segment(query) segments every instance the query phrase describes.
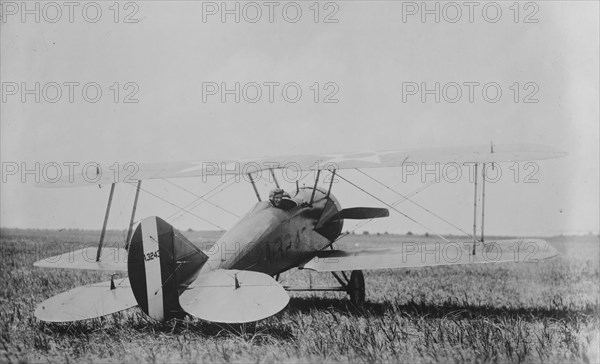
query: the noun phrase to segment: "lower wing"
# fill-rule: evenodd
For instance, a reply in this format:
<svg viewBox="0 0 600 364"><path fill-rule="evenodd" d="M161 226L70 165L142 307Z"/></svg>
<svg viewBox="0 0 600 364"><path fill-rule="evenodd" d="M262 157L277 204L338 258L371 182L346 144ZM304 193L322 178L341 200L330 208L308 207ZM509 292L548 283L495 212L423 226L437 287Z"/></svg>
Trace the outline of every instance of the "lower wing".
<svg viewBox="0 0 600 364"><path fill-rule="evenodd" d="M555 257L559 253L548 243L544 240L538 239L511 239L507 240L499 240L475 244L475 250L472 242L461 243L457 242L441 243L401 243L398 247L386 249L379 249L355 251L327 250L320 251L314 258L298 268L322 272L333 271L366 270L419 267L447 265L504 262L534 262Z"/></svg>

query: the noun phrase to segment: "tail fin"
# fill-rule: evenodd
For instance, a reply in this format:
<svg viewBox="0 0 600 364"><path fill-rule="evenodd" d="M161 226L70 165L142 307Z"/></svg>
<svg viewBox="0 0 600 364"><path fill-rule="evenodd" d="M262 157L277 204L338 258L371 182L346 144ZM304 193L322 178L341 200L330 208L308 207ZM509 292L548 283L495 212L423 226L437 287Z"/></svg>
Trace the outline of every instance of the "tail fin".
<svg viewBox="0 0 600 364"><path fill-rule="evenodd" d="M157 320L168 320L179 315L182 311L179 302L179 296L184 290L183 286L193 281L208 258L203 252L169 224L158 217L153 216L144 219L137 227L133 235L129 249L128 264L129 279L133 293L141 309L148 315Z"/></svg>

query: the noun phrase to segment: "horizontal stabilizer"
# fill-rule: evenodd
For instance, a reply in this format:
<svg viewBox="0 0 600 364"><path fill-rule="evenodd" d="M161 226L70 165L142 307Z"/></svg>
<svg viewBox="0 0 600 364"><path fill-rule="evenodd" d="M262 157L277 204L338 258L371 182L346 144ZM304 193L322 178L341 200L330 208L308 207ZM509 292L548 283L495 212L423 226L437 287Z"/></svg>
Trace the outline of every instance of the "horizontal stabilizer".
<svg viewBox="0 0 600 364"><path fill-rule="evenodd" d="M412 242L400 243L394 248L356 251L326 250L320 251L315 258L304 264L300 268L323 272L332 271L369 270L447 265L502 262L534 262L555 257L559 253L549 244L545 241L540 239L512 239L477 243L475 254L472 254L473 242L427 243Z"/></svg>
<svg viewBox="0 0 600 364"><path fill-rule="evenodd" d="M199 276L178 299L183 310L192 315L207 321L226 323L242 323L260 320L276 314L288 304L289 297L282 286L270 276L260 272L233 270L225 270L219 269Z"/></svg>
<svg viewBox="0 0 600 364"><path fill-rule="evenodd" d="M337 219L371 219L389 216L389 210L385 208L358 207L357 207L352 208L347 208L340 211L337 215Z"/></svg>
<svg viewBox="0 0 600 364"><path fill-rule="evenodd" d="M87 270L122 271L127 271L127 258L128 254L126 250L121 248L115 248L105 247L102 251L101 259L97 263L96 259L97 247L90 246L86 248L67 252L62 254L36 261L33 265L37 267L48 268L80 269Z"/></svg>
<svg viewBox="0 0 600 364"><path fill-rule="evenodd" d="M114 280L114 286L111 290L111 281L104 282L78 287L52 297L39 304L35 311L35 316L40 320L48 322L69 322L94 318L103 316L114 313L133 307L138 306L134 297L129 284L129 280L126 278Z"/></svg>

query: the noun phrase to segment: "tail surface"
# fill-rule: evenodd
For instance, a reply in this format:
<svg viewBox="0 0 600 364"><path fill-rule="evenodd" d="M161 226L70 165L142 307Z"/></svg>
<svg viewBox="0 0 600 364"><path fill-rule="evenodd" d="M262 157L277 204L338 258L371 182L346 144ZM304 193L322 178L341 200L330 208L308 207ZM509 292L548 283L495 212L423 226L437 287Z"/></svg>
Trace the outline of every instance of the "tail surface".
<svg viewBox="0 0 600 364"><path fill-rule="evenodd" d="M179 303L179 296L188 284L196 279L198 273L208 258L201 250L165 221L158 217L152 216L144 219L137 227L134 233L129 247L128 268L129 278L134 296L141 309L151 317L159 321L168 320L178 316L183 312Z"/></svg>

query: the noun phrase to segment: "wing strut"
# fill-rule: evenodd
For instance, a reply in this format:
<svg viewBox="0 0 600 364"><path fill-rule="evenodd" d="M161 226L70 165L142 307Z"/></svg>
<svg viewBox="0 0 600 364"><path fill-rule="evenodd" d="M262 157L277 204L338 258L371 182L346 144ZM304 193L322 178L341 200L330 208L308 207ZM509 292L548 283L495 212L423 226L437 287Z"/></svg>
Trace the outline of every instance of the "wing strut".
<svg viewBox="0 0 600 364"><path fill-rule="evenodd" d="M481 241L483 244L484 240L484 222L485 212L484 214L485 208L485 192L486 170L486 163L482 163L482 206L481 237ZM494 154L494 147L493 142L490 142L490 154ZM491 165L493 171L494 169L494 162L491 162Z"/></svg>
<svg viewBox="0 0 600 364"><path fill-rule="evenodd" d="M141 184L142 180L138 180L134 202L132 210L128 232L127 236L126 241L125 249L128 250L129 245L133 230L134 220L138 201L140 189L141 189Z"/></svg>
<svg viewBox="0 0 600 364"><path fill-rule="evenodd" d="M336 171L335 168L332 172L332 174L328 190L326 197L327 198L329 198L332 187L333 182L335 178Z"/></svg>
<svg viewBox="0 0 600 364"><path fill-rule="evenodd" d="M272 177L277 188L280 188L279 184L276 177L273 169L271 168L269 169Z"/></svg>
<svg viewBox="0 0 600 364"><path fill-rule="evenodd" d="M100 261L102 247L105 235L107 224L108 219L112 202L115 187L115 183L112 183L111 186L108 202L104 220L103 226L97 251L96 262Z"/></svg>
<svg viewBox="0 0 600 364"><path fill-rule="evenodd" d="M260 197L259 193L255 184L255 182L252 177L252 174L250 173L248 173L249 178L255 193L258 200L260 202L262 201Z"/></svg>
<svg viewBox="0 0 600 364"><path fill-rule="evenodd" d="M473 231L473 248L472 253L474 256L476 252L477 234L476 229L477 207L477 193L478 171L478 163L475 163L474 176L474 210Z"/></svg>
<svg viewBox="0 0 600 364"><path fill-rule="evenodd" d="M317 170L316 179L315 177L315 182L312 193L311 198L309 204L311 207L313 202L316 190L320 175L321 169Z"/></svg>
<svg viewBox="0 0 600 364"><path fill-rule="evenodd" d="M484 240L484 224L485 196L485 181L486 177L485 172L485 163L483 163L482 166L482 202L481 227L481 241L483 244Z"/></svg>

